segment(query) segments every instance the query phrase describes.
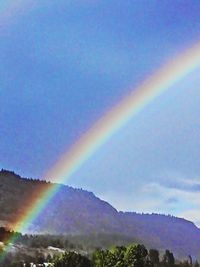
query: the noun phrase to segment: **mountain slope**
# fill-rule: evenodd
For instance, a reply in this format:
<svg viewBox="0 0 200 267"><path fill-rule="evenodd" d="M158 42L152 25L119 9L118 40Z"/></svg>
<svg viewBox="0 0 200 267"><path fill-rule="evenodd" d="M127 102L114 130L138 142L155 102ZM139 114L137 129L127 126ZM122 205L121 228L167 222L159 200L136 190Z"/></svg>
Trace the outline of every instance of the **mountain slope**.
<svg viewBox="0 0 200 267"><path fill-rule="evenodd" d="M169 249L173 251L176 256L182 257L190 254L196 256L200 255L200 231L193 223L183 219L169 216L153 214L147 214L127 213L119 212L106 202L99 199L92 193L84 190L71 188L63 185L57 194L53 197L37 219L29 225L29 231L33 233L45 233L75 235L114 234L119 234L125 237L130 237L143 243L147 246L159 249ZM2 225L11 225L20 215L26 207L27 199L35 194L40 188L47 189L51 184L43 181L28 179L24 179L12 172L2 170L0 173L0 221Z"/></svg>

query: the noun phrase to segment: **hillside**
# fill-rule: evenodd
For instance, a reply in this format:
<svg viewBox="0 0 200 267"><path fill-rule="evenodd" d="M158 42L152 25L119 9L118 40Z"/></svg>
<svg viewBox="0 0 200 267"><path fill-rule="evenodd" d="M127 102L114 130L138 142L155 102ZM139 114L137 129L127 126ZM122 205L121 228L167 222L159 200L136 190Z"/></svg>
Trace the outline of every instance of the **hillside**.
<svg viewBox="0 0 200 267"><path fill-rule="evenodd" d="M76 189L63 185L59 191L49 203L45 209L41 214L29 227L30 233L42 233L61 234L78 236L101 235L113 235L117 234L133 240L136 240L143 243L147 246L159 249L169 249L173 251L176 256L182 257L190 254L196 257L200 255L200 231L193 223L186 220L170 216L154 214L139 214L132 212L127 213L119 212L106 202L99 199L93 193L80 189ZM13 172L2 170L0 173L0 221L1 225L12 225L15 219L20 216L26 207L27 199L37 193L38 189L50 187L50 183L43 181L22 178Z"/></svg>

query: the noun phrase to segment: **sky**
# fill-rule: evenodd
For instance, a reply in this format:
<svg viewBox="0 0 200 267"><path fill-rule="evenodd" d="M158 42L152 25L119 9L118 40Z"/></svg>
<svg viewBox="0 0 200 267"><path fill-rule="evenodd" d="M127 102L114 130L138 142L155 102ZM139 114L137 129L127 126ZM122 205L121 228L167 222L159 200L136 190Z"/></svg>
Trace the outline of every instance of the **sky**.
<svg viewBox="0 0 200 267"><path fill-rule="evenodd" d="M199 14L200 2L196 0L134 0L69 0L49 1L18 0L14 2L10 0L0 2L0 168L14 171L24 177L41 178L69 147L100 118L134 88L166 62L200 40L200 23ZM136 116L117 132L101 147L67 180L66 184L92 191L99 197L107 201L119 210L171 214L191 220L200 226L200 85L200 69L196 69L149 104Z"/></svg>

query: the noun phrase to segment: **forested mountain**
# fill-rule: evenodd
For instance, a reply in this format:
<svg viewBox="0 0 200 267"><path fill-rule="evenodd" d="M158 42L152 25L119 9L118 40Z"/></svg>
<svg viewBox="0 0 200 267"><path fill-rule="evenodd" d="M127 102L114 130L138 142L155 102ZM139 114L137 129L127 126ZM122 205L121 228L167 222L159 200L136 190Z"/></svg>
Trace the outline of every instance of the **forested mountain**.
<svg viewBox="0 0 200 267"><path fill-rule="evenodd" d="M90 236L99 235L116 235L124 236L124 239L129 239L145 244L148 248L167 249L172 250L176 256L181 257L191 255L198 257L200 254L200 230L193 223L186 220L170 216L154 214L139 214L132 212L127 213L119 212L106 202L99 199L93 193L80 189L76 189L62 185L58 193L53 197L40 215L29 227L30 233L41 233ZM23 212L28 202L27 200L37 194L38 190L48 188L52 184L42 181L22 178L13 172L2 170L0 173L0 222L2 226L8 225L12 228L12 224Z"/></svg>

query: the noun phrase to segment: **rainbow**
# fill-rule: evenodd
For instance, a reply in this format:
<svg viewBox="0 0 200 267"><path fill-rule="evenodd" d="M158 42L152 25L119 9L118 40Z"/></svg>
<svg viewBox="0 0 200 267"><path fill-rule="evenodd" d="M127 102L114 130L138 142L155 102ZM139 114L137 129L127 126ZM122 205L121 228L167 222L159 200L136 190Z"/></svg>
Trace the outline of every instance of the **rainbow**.
<svg viewBox="0 0 200 267"><path fill-rule="evenodd" d="M132 90L130 94L125 97L121 102L116 105L101 118L84 134L81 137L58 161L45 175L44 177L54 177L53 181L56 184L51 185L48 190L38 192L35 199L31 199L27 210L24 211L24 215L18 219L13 230L20 232L24 232L28 227L29 223L35 219L49 201L58 191L60 187L60 183L65 183L70 176L77 170L78 170L83 163L100 147L110 139L115 132L128 123L129 120L138 114L146 105L188 74L200 66L200 43L198 43L186 50L186 51L172 59L151 76L142 82L142 84Z"/></svg>
<svg viewBox="0 0 200 267"><path fill-rule="evenodd" d="M59 191L60 183L65 183L70 176L79 169L84 162L91 157L94 152L111 138L115 132L128 123L130 119L137 115L147 105L153 100L199 66L200 66L200 43L197 43L188 49L172 59L163 66L156 72L146 79L138 86L132 89L128 95L106 113L85 133L79 139L65 154L61 156L57 163L43 176L46 177L53 177L52 182L56 182L47 188L49 189L39 191L28 203L28 207L16 221L12 229L16 232L27 232L29 225L39 214L44 208L53 196ZM15 238L14 237L8 241L13 242ZM25 2L21 0L16 2L18 3Z"/></svg>

